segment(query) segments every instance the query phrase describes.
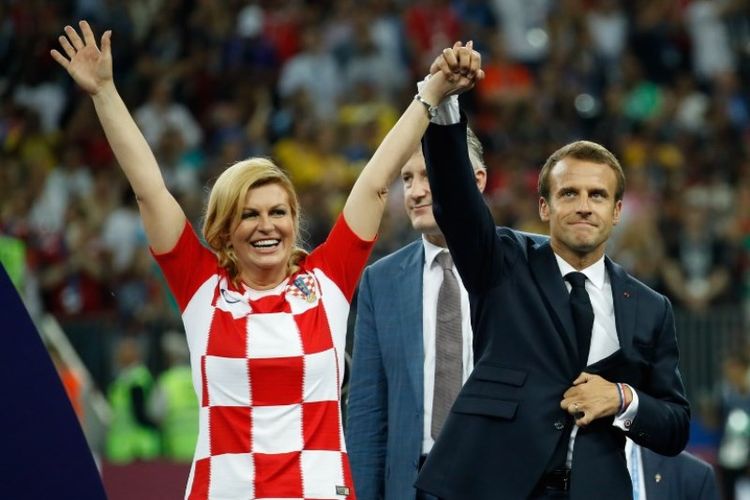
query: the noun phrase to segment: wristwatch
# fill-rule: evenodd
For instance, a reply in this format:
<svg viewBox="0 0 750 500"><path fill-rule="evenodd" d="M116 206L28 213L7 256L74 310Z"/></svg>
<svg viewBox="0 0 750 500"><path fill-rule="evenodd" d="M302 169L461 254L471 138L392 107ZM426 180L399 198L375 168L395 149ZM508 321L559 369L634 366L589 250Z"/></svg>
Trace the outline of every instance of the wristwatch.
<svg viewBox="0 0 750 500"><path fill-rule="evenodd" d="M429 119L435 118L438 114L438 107L430 104L418 93L414 95L414 99L424 105L428 115Z"/></svg>

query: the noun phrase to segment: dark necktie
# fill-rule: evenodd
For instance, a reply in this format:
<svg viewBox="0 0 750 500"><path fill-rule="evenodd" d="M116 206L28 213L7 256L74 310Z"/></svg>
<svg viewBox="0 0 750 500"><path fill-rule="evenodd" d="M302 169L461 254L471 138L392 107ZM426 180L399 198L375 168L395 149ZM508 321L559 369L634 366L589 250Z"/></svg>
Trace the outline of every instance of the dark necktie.
<svg viewBox="0 0 750 500"><path fill-rule="evenodd" d="M438 293L436 316L436 326L435 373L432 414L431 436L436 439L458 394L462 384L462 340L460 294L458 282L452 271L452 260L448 252L442 252L435 258L443 270L443 280Z"/></svg>
<svg viewBox="0 0 750 500"><path fill-rule="evenodd" d="M572 316L576 332L579 366L581 371L586 368L594 317L593 310L588 293L585 288L586 276L579 272L571 272L564 277L572 286L569 296ZM570 438L574 423L573 418L567 416L565 426L547 469L551 469L565 467L570 443Z"/></svg>
<svg viewBox="0 0 750 500"><path fill-rule="evenodd" d="M571 272L564 277L572 286L569 297L570 301L572 316L575 325L580 367L582 371L586 367L590 346L592 330L594 319L594 313L588 293L585 288L586 277L583 273L577 272Z"/></svg>

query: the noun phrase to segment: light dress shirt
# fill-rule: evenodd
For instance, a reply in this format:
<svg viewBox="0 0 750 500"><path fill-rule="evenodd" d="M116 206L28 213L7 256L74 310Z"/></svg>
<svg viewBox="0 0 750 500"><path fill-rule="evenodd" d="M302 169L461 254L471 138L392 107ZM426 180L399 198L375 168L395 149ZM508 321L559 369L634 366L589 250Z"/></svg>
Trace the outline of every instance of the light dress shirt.
<svg viewBox="0 0 750 500"><path fill-rule="evenodd" d="M647 498L645 488L643 464L641 450L640 446L634 443L631 439L626 439L625 452L628 470L630 474L633 487L633 500L646 500Z"/></svg>

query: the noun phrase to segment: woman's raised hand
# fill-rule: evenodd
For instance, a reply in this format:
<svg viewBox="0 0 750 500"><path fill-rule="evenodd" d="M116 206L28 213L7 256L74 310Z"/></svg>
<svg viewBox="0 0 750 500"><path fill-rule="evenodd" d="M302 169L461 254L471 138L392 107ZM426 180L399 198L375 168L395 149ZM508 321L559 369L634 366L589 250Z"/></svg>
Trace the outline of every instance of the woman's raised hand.
<svg viewBox="0 0 750 500"><path fill-rule="evenodd" d="M107 85L111 83L113 78L111 48L110 42L111 31L106 31L101 38L101 51L97 45L93 32L87 21L83 20L79 22L82 38L74 28L68 25L64 27L65 34L59 37L60 44L66 56L54 49L50 51L51 55L70 75L79 86L90 95L95 95Z"/></svg>

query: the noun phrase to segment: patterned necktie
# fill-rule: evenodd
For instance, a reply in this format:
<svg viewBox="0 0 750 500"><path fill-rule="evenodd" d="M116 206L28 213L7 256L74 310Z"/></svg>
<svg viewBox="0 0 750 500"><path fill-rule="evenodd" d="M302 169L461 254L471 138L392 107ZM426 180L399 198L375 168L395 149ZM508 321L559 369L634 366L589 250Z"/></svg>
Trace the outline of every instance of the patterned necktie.
<svg viewBox="0 0 750 500"><path fill-rule="evenodd" d="M458 282L452 271L452 260L448 252L442 252L435 258L443 270L443 280L439 290L437 303L436 322L435 374L433 400L431 436L436 439L458 394L462 384L462 340L460 294Z"/></svg>
<svg viewBox="0 0 750 500"><path fill-rule="evenodd" d="M572 315L575 326L580 365L581 369L586 368L590 345L592 329L594 320L594 313L588 293L585 288L586 277L583 273L577 272L571 272L564 277L572 286L570 293L570 302Z"/></svg>

